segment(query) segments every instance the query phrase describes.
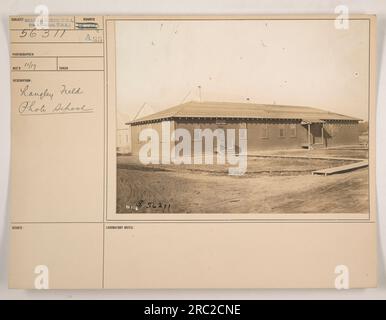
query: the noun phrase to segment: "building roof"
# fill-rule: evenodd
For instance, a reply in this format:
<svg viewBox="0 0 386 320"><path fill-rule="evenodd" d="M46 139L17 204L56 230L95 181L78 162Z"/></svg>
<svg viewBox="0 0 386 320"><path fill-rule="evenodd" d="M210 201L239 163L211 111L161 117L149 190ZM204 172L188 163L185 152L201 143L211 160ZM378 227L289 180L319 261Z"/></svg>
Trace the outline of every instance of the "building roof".
<svg viewBox="0 0 386 320"><path fill-rule="evenodd" d="M188 118L220 118L249 119L293 119L309 121L340 120L359 121L360 119L319 109L310 107L296 106L272 105L247 103L221 102L201 102L192 101L172 107L150 115L135 120L127 124L137 124L152 121L159 121L165 119Z"/></svg>

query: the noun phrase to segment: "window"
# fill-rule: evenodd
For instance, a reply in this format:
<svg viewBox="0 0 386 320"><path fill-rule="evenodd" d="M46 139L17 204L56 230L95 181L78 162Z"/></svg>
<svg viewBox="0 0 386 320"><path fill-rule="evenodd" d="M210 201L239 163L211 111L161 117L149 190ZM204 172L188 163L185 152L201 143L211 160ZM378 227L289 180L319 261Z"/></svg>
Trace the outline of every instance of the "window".
<svg viewBox="0 0 386 320"><path fill-rule="evenodd" d="M261 138L267 139L268 137L268 124L262 124L261 127Z"/></svg>
<svg viewBox="0 0 386 320"><path fill-rule="evenodd" d="M330 125L326 128L328 129L327 131L331 137L334 137L335 135L335 125L333 124L331 125Z"/></svg>
<svg viewBox="0 0 386 320"><path fill-rule="evenodd" d="M290 137L296 137L296 128L297 130L296 124L290 124L289 131L290 129Z"/></svg>
<svg viewBox="0 0 386 320"><path fill-rule="evenodd" d="M280 138L284 138L285 136L285 129L284 125L280 125L279 130L279 136Z"/></svg>

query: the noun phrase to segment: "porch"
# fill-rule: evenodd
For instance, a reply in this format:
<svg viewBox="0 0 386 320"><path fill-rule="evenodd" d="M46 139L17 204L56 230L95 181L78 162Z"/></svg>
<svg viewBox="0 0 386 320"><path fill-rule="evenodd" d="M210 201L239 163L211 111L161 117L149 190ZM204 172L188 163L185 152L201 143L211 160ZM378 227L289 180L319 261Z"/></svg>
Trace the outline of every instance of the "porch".
<svg viewBox="0 0 386 320"><path fill-rule="evenodd" d="M327 147L325 138L325 134L324 125L325 121L318 119L306 119L302 120L301 124L307 128L307 143L303 144L302 147L305 148L309 149L309 150L317 148L325 148Z"/></svg>

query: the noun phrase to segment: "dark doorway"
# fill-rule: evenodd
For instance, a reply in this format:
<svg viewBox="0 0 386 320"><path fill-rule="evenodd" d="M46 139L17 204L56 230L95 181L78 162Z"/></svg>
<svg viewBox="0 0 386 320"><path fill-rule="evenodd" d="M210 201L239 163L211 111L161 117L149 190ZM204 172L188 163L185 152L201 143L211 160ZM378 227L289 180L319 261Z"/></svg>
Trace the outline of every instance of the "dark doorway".
<svg viewBox="0 0 386 320"><path fill-rule="evenodd" d="M323 127L321 123L314 123L310 125L311 137L311 143L314 144L323 144L323 132L322 134Z"/></svg>

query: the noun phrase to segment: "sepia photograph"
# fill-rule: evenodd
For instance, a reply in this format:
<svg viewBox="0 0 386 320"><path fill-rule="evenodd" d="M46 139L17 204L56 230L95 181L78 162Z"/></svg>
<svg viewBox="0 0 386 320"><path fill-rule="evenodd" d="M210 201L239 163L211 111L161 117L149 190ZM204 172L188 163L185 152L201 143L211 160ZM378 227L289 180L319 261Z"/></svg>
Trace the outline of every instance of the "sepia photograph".
<svg viewBox="0 0 386 320"><path fill-rule="evenodd" d="M368 19L353 19L346 25L339 25L335 19L275 19L269 20L255 19L230 20L160 20L116 21L115 26L116 101L116 213L124 214L147 213L202 213L302 213L317 214L369 213L369 68L370 25Z"/></svg>

